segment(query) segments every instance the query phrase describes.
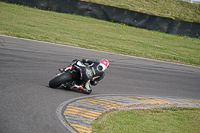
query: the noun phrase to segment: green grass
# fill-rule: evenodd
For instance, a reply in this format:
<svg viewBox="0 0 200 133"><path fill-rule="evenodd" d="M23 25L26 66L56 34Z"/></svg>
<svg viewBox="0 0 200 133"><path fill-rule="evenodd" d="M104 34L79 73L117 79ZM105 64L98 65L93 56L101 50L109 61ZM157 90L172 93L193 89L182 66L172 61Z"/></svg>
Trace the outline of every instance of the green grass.
<svg viewBox="0 0 200 133"><path fill-rule="evenodd" d="M192 22L196 22L200 23L200 4L193 4L186 2L181 1L183 0L81 0L84 1L92 2L96 3L113 6L121 8L129 9L130 10L137 11L153 15L166 17L171 18L178 20L188 21Z"/></svg>
<svg viewBox="0 0 200 133"><path fill-rule="evenodd" d="M92 125L93 133L199 133L200 125L200 108L166 108L164 109L140 110L120 110L122 111L116 110L112 110L105 113L98 117L97 120L93 121Z"/></svg>
<svg viewBox="0 0 200 133"><path fill-rule="evenodd" d="M88 17L45 11L40 10L23 6L22 6L0 2L0 34L49 42L62 44L99 50L143 57L192 65L200 66L200 42L199 38L192 38L181 36L168 34L155 31L151 31L143 29L131 27L125 25L99 20ZM119 133L137 132L147 133L158 132L166 133L170 132L179 133L190 132L194 133L199 131L200 120L199 109L173 109L159 110L155 110L121 111L116 111L104 114L103 117L99 117L92 125L94 132L115 132Z"/></svg>
<svg viewBox="0 0 200 133"><path fill-rule="evenodd" d="M71 14L65 14L48 11L45 11L33 8L0 2L0 34L43 41L62 44L92 49L117 53L136 56L166 61L174 62L191 65L200 66L200 39L168 34L156 31L152 31L144 29L137 28L124 25L101 20L94 19L89 17L85 17Z"/></svg>

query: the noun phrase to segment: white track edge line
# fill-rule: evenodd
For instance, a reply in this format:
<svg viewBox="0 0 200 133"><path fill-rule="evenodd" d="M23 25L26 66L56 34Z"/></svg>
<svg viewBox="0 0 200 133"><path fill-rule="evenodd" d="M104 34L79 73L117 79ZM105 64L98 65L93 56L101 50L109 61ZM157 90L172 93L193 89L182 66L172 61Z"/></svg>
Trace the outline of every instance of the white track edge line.
<svg viewBox="0 0 200 133"><path fill-rule="evenodd" d="M134 56L121 54L114 53L102 51L95 50L93 49L89 49L78 47L72 46L61 44L52 43L48 42L33 40L29 39L16 37L4 35L0 35L0 36L5 37L18 39L30 41L43 43L47 44L56 45L60 46L73 48L78 49L93 51L98 52L112 54L119 55L123 56L130 57L138 59L147 60L157 62L161 62L169 64L179 65L180 66L184 66L196 68L200 68L200 67L196 66L189 65L177 63L170 62L157 60L153 59L149 59L147 58Z"/></svg>

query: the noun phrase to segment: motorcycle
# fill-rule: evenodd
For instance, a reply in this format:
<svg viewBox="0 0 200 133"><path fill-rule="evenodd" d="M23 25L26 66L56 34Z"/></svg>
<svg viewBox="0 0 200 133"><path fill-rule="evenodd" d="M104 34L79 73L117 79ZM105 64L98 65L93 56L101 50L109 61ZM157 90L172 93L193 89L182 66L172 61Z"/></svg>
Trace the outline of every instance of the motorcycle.
<svg viewBox="0 0 200 133"><path fill-rule="evenodd" d="M62 87L76 91L81 92L86 94L90 94L92 91L93 90L88 90L84 88L86 83L82 84L84 83L81 82L82 76L83 75L81 69L77 67L74 67L71 71L70 69L68 70L62 70L64 71L58 70L61 72L57 74L53 79L49 81L49 87L54 88ZM80 85L84 86L80 89L77 89L76 86L80 86Z"/></svg>

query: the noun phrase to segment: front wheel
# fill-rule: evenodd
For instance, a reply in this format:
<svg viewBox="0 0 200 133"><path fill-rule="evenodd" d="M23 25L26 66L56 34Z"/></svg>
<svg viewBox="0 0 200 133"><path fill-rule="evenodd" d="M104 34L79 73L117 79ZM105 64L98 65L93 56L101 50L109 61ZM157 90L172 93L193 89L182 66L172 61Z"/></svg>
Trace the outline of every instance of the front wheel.
<svg viewBox="0 0 200 133"><path fill-rule="evenodd" d="M70 73L62 73L61 75L57 76L50 81L49 83L49 87L53 88L57 88L58 87L64 83L68 82L72 80L72 74Z"/></svg>

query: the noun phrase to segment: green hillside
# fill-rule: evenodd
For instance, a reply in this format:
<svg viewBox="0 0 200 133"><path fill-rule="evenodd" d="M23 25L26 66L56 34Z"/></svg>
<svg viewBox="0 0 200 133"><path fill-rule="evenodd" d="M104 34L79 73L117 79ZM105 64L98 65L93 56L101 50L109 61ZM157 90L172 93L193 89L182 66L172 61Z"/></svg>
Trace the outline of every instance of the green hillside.
<svg viewBox="0 0 200 133"><path fill-rule="evenodd" d="M161 16L171 18L178 20L188 21L192 22L196 22L200 23L200 4L193 4L186 2L181 1L183 0L83 0L81 1L86 1L101 4L123 8L131 10L145 13L153 15Z"/></svg>

